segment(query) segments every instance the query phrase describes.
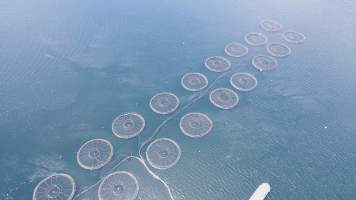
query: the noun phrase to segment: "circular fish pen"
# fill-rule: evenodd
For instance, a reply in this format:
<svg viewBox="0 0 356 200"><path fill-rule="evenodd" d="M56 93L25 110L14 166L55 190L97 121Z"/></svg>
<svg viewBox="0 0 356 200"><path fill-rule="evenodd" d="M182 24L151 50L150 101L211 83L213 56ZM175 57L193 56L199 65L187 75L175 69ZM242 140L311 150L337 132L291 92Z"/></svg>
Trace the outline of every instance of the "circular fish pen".
<svg viewBox="0 0 356 200"><path fill-rule="evenodd" d="M83 169L94 170L99 169L106 165L111 159L113 155L113 148L112 144L108 141L103 139L93 139L89 141L88 141L81 146L77 153L77 161L80 167L85 168Z"/></svg>
<svg viewBox="0 0 356 200"><path fill-rule="evenodd" d="M193 112L185 115L181 118L180 123L180 128L183 134L189 137L194 138L199 138L204 136L210 133L213 127L213 123L211 119L206 115L202 113Z"/></svg>
<svg viewBox="0 0 356 200"><path fill-rule="evenodd" d="M223 57L219 56L211 56L213 57L209 57L205 60L204 64L207 69L213 72L225 72L229 70L230 70L231 66L231 62L227 59Z"/></svg>
<svg viewBox="0 0 356 200"><path fill-rule="evenodd" d="M232 90L228 88L217 88L210 92L209 97L210 102L215 106L219 108L227 110L227 109L231 109L238 105L239 101L239 96Z"/></svg>
<svg viewBox="0 0 356 200"><path fill-rule="evenodd" d="M252 46L260 46L265 45L268 41L267 37L263 34L259 32L249 32L251 33L247 33L244 38L247 44L251 45Z"/></svg>
<svg viewBox="0 0 356 200"><path fill-rule="evenodd" d="M254 67L260 71L270 71L276 69L278 65L278 61L273 57L266 55L257 55L253 57L252 62L253 67Z"/></svg>
<svg viewBox="0 0 356 200"><path fill-rule="evenodd" d="M256 77L249 73L236 73L232 75L230 79L230 83L232 86L233 87L238 90L241 91L245 92L250 91L256 88L258 84Z"/></svg>
<svg viewBox="0 0 356 200"><path fill-rule="evenodd" d="M33 195L33 200L47 200L51 199L60 200L71 200L73 197L76 189L76 185L74 180L71 176L67 174L60 173L58 174L53 174L47 177L38 183L34 190Z"/></svg>
<svg viewBox="0 0 356 200"><path fill-rule="evenodd" d="M282 31L283 27L280 23L274 20L268 19L266 19L260 22L260 27L264 30L268 32L277 32Z"/></svg>
<svg viewBox="0 0 356 200"><path fill-rule="evenodd" d="M267 52L271 55L275 57L285 57L291 54L291 49L287 45L280 43L272 43L267 46Z"/></svg>
<svg viewBox="0 0 356 200"><path fill-rule="evenodd" d="M291 30L289 30L285 32L284 31L283 36L284 38L287 42L297 44L303 43L305 41L306 37L305 35L299 32Z"/></svg>
<svg viewBox="0 0 356 200"><path fill-rule="evenodd" d="M146 151L146 157L149 164L154 168L162 170L170 168L177 164L181 156L181 149L179 145L173 140L168 138L159 138L150 143Z"/></svg>
<svg viewBox="0 0 356 200"><path fill-rule="evenodd" d="M208 80L206 76L200 73L194 72L190 73L188 73L183 76L181 80L181 84L183 88L189 91L195 92L196 91L200 91L207 87L208 85Z"/></svg>
<svg viewBox="0 0 356 200"><path fill-rule="evenodd" d="M98 196L99 200L134 200L137 198L139 190L139 184L137 179L132 173L125 171L118 171L110 174L105 177L100 184L98 190Z"/></svg>
<svg viewBox="0 0 356 200"><path fill-rule="evenodd" d="M180 103L179 99L175 94L168 92L162 92L153 96L150 100L149 105L152 111L158 114L169 114L175 111L178 107Z"/></svg>
<svg viewBox="0 0 356 200"><path fill-rule="evenodd" d="M114 119L112 123L112 131L114 135L118 137L123 139L127 139L135 137L140 134L143 130L145 126L145 121L143 117L139 114L137 113L132 112L128 113L125 113L121 114Z"/></svg>
<svg viewBox="0 0 356 200"><path fill-rule="evenodd" d="M248 48L242 44L237 42L232 42L234 43L229 43L229 44L225 46L224 50L227 55L232 57L239 58L244 56L248 54Z"/></svg>

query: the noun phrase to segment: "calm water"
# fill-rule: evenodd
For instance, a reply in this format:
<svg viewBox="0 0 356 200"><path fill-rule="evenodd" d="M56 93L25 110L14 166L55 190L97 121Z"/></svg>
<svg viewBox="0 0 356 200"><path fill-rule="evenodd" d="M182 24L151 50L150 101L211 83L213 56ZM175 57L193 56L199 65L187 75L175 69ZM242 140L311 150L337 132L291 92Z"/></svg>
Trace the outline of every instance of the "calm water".
<svg viewBox="0 0 356 200"><path fill-rule="evenodd" d="M223 48L229 42L243 42L244 35L251 31L261 31L258 24L263 18L272 18L283 24L285 29L293 29L304 33L307 38L304 44L295 45L289 44L293 53L287 58L279 59L279 68L272 72L260 73L251 66L251 58L258 53L266 53L265 47L251 47L248 55L240 59L229 58L235 71L249 72L255 75L259 82L258 88L248 93L239 92L240 102L237 108L230 111L219 110L211 105L207 97L202 98L187 109L182 111L162 128L157 137L169 137L178 142L182 149L182 158L176 166L164 171L154 170L169 186L176 200L248 199L257 186L263 182L269 182L273 188L268 199L354 199L356 195L356 71L356 2L349 0L263 0L241 1L235 0L125 1L15 0L1 0L0 8L0 199L31 199L33 189L40 180L53 172L69 173L76 180L78 192L93 184L112 170L130 170L140 178L140 199L170 199L163 184L152 177L138 160L131 159L114 168L119 161L129 155L137 155L139 145L152 134L155 129L166 117L155 114L150 110L148 103L151 96L160 91L171 91L179 96L183 105L191 103L194 95L180 87L180 77L185 73L193 71L204 73L211 83L218 75L203 68L203 61L207 56L224 55ZM80 168L76 161L75 153L83 142L95 138L105 138L113 143L115 150L114 160L101 170L90 172ZM140 112L146 118L146 128L139 139L123 140L116 138L111 132L111 122L116 115L130 111ZM178 125L181 115L191 111L207 113L214 122L213 132L201 139L189 139L180 132ZM97 199L95 187L82 195L79 199ZM219 80L214 87L229 87L228 76ZM281 34L266 34L270 41L283 42Z"/></svg>

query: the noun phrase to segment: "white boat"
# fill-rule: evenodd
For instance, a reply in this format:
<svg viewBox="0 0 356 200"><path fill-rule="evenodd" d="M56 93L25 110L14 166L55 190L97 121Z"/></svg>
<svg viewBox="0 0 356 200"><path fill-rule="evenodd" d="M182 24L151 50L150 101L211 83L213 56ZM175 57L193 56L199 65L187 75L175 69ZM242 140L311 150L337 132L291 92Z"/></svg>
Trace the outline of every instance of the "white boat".
<svg viewBox="0 0 356 200"><path fill-rule="evenodd" d="M264 200L268 194L270 192L271 188L269 184L270 183L262 183L256 190L252 195L249 200Z"/></svg>

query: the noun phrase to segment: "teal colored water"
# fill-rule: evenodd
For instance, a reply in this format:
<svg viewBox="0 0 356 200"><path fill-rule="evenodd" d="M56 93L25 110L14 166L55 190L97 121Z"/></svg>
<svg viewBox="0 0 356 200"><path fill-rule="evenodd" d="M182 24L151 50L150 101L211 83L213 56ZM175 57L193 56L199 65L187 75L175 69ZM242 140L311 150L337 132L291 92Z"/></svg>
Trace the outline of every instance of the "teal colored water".
<svg viewBox="0 0 356 200"><path fill-rule="evenodd" d="M126 159L128 155L139 156L139 146L157 132L154 138L167 137L176 141L182 149L181 158L175 166L166 170L150 169L168 185L175 200L186 200L247 199L262 182L269 182L272 189L267 199L354 199L356 195L356 74L356 2L349 0L264 0L242 1L236 0L154 1L38 0L1 0L0 8L0 199L11 200L31 199L33 190L37 183L53 172L68 173L76 180L77 188L76 199L97 199L97 184L79 196L80 192L94 184L111 171L126 170L137 175L140 183L139 199L169 199L169 192L163 183L153 177L136 157ZM221 110L211 104L207 95L197 98L198 93L188 92L181 87L180 78L187 72L199 72L206 75L212 88L225 87L232 88L229 83L229 75L220 78L213 84L219 75L206 69L203 63L204 59L211 56L225 56L232 62L232 72L249 72L258 79L258 86L251 92L237 92L240 98L238 106L231 110ZM292 50L290 57L278 58L279 66L275 71L260 72L251 66L251 59L255 54L267 54L266 47L250 47L244 41L244 34L259 31L264 33L271 42L284 42L280 33L266 33L258 25L264 18L271 18L281 23L284 30L292 29L305 34L307 40L302 44L287 44ZM83 143L94 138L109 139L115 150L113 160L101 170L91 171L81 169L76 160L76 152ZM111 130L111 121L122 112L138 112L145 118L146 126L139 138L126 140L115 137ZM182 134L179 128L180 117L189 112L201 112L207 114L214 124L212 132L203 138L193 139ZM177 114L166 116L156 114L150 110L148 103L153 94L164 91L173 92L180 98L181 104ZM240 58L228 57L224 51L225 44L238 41L249 47L249 54ZM155 133L156 128L168 118L170 119Z"/></svg>

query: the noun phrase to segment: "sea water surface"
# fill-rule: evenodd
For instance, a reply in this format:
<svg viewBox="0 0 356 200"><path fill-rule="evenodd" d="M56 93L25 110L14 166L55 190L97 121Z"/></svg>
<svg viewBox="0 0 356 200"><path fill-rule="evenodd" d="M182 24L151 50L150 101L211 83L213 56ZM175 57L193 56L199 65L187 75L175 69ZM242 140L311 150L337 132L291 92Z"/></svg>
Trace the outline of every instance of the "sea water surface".
<svg viewBox="0 0 356 200"><path fill-rule="evenodd" d="M178 111L157 133L155 138L166 137L176 140L182 150L181 160L173 167L166 170L150 169L167 183L175 200L217 200L248 199L260 183L267 182L273 187L267 199L329 199L350 200L356 198L356 2L349 0L191 0L153 0L149 1L97 0L1 0L0 5L0 199L11 200L31 199L33 190L37 183L51 173L58 172L70 174L77 183L77 194L92 185L113 170L129 170L140 178L140 199L159 199L166 200L170 198L166 186L151 176L139 161L133 158L116 167L118 162L130 155L138 156L138 146L151 136L160 123L171 116L164 116L153 113L148 104L151 97L158 92L169 91L178 95L182 103ZM187 72L199 72L208 76L210 84L220 75L209 71L203 66L204 59L217 55L227 57L232 63L233 71L253 73L258 80L258 87L250 92L238 92L241 101L234 110L223 110L213 107L207 95L196 101L194 93L184 90L180 84L180 78ZM307 40L302 44L287 44L293 50L290 56L278 60L279 68L270 72L260 72L251 66L251 60L254 55L267 52L265 47L250 47L244 41L244 35L249 32L262 31L271 42L285 42L280 33L265 33L258 25L265 18L274 19L282 24L284 30L292 29L305 34ZM90 171L80 168L76 160L76 152L85 141L96 138L108 139L116 150L112 161L100 170ZM111 121L122 112L138 112L146 119L146 128L138 138L127 140L119 139L112 134ZM179 118L189 112L203 112L213 120L214 126L211 134L199 139L192 139L183 135L179 128ZM249 47L248 55L239 59L228 57L224 52L224 46L231 42L240 42ZM97 199L96 186L76 199ZM213 87L230 87L228 76L220 78ZM192 104L185 109L180 109L186 104Z"/></svg>

